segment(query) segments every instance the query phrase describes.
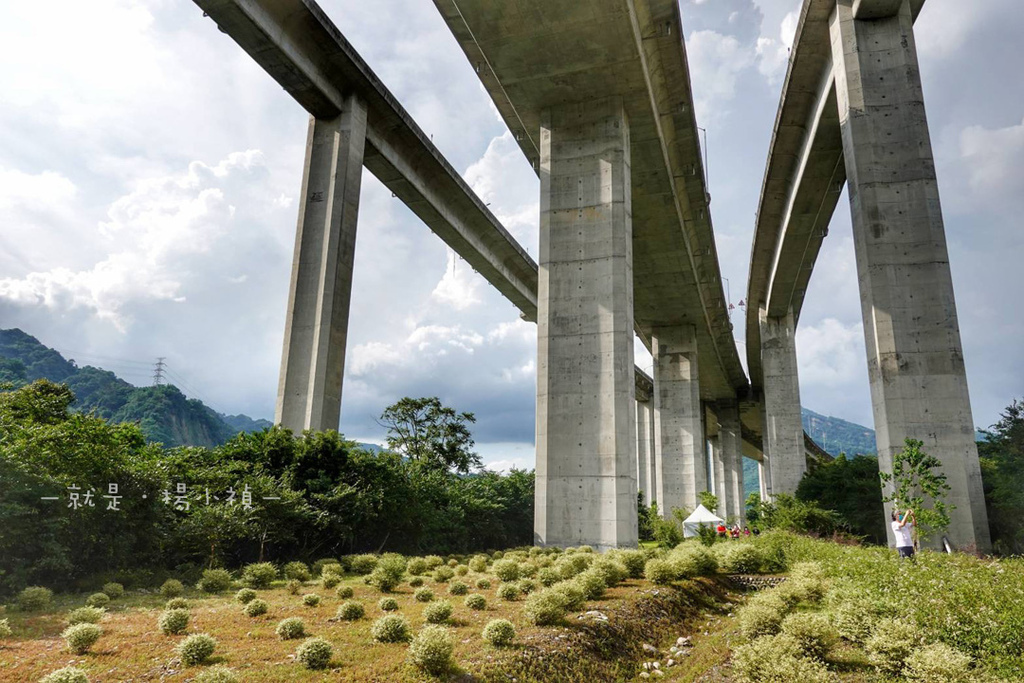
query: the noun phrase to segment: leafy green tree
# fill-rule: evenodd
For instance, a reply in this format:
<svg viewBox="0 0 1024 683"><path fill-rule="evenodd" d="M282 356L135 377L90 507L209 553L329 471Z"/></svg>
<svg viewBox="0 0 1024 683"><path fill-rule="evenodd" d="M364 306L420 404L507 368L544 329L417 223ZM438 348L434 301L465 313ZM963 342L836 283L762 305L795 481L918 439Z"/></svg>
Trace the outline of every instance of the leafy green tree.
<svg viewBox="0 0 1024 683"><path fill-rule="evenodd" d="M644 541L654 540L654 533L652 515L652 507L654 510L653 514L656 514L656 507L645 505L643 492L639 490L637 503L638 507L638 536L639 540Z"/></svg>
<svg viewBox="0 0 1024 683"><path fill-rule="evenodd" d="M1024 402L1014 400L1001 415L1001 419L988 431L984 431L984 440L978 443L989 523L994 547L998 552L1008 555L1024 555Z"/></svg>
<svg viewBox="0 0 1024 683"><path fill-rule="evenodd" d="M849 528L844 519L837 513L831 510L824 509L813 503L799 500L795 496L788 494L776 494L771 501L762 500L759 494L750 494L747 499L748 523L759 530L780 529L815 536L829 536L841 532L848 532Z"/></svg>
<svg viewBox="0 0 1024 683"><path fill-rule="evenodd" d="M703 491L698 494L698 502L708 510L714 512L718 507L719 500L717 496L708 491Z"/></svg>
<svg viewBox="0 0 1024 683"><path fill-rule="evenodd" d="M406 397L384 409L380 422L388 429L387 442L389 448L425 466L448 469L463 473L482 466L480 458L472 449L474 443L468 425L477 421L473 413L465 412L459 413L449 407L443 405L437 397L421 398Z"/></svg>
<svg viewBox="0 0 1024 683"><path fill-rule="evenodd" d="M922 540L926 540L935 534L944 532L950 525L950 512L956 507L946 503L943 499L951 488L946 481L946 475L940 471L942 461L922 450L923 442L907 438L903 449L893 457L893 472L879 472L883 486L888 487L891 492L882 500L904 510L911 509L915 511L918 535Z"/></svg>
<svg viewBox="0 0 1024 683"><path fill-rule="evenodd" d="M797 499L836 511L849 525L851 533L864 537L871 542L884 545L887 541L881 490L879 484L878 458L871 456L859 456L848 459L843 453L833 460L815 463L805 474L796 491Z"/></svg>

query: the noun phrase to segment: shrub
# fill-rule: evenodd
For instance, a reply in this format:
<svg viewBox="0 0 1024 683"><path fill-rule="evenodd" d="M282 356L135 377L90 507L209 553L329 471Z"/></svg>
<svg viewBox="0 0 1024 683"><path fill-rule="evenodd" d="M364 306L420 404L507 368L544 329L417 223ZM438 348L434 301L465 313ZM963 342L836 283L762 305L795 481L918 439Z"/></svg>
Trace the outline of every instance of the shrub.
<svg viewBox="0 0 1024 683"><path fill-rule="evenodd" d="M439 567L444 564L444 560L440 557L435 555L425 556L424 560L426 564L427 571L431 571Z"/></svg>
<svg viewBox="0 0 1024 683"><path fill-rule="evenodd" d="M339 619L347 621L353 621L361 619L365 614L365 609L362 603L355 601L348 601L339 606L336 616Z"/></svg>
<svg viewBox="0 0 1024 683"><path fill-rule="evenodd" d="M904 673L907 680L917 683L969 683L972 679L970 668L971 658L946 644L942 643L936 643L915 649L906 659Z"/></svg>
<svg viewBox="0 0 1024 683"><path fill-rule="evenodd" d="M177 646L176 650L182 662L186 666L196 666L203 663L212 655L216 648L217 642L215 639L207 634L195 634L186 638Z"/></svg>
<svg viewBox="0 0 1024 683"><path fill-rule="evenodd" d="M622 550L617 554L617 558L625 568L630 578L638 579L644 576L646 558L643 552L639 550Z"/></svg>
<svg viewBox="0 0 1024 683"><path fill-rule="evenodd" d="M165 609L169 610L174 609L189 609L190 606L188 602L185 598L177 597L169 600L165 605Z"/></svg>
<svg viewBox="0 0 1024 683"><path fill-rule="evenodd" d="M33 586L23 589L18 595L17 601L21 610L26 611L36 611L41 610L49 606L52 599L52 591L44 587Z"/></svg>
<svg viewBox="0 0 1024 683"><path fill-rule="evenodd" d="M91 594L86 600L86 606L95 607L99 608L108 605L111 599L104 593L100 592Z"/></svg>
<svg viewBox="0 0 1024 683"><path fill-rule="evenodd" d="M341 578L338 574L330 573L324 573L322 576L322 584L325 589L333 589L341 582ZM327 565L332 567L337 565Z"/></svg>
<svg viewBox="0 0 1024 683"><path fill-rule="evenodd" d="M193 679L193 683L240 683L239 677L229 668L222 666L215 666L202 672Z"/></svg>
<svg viewBox="0 0 1024 683"><path fill-rule="evenodd" d="M162 596L168 598L175 598L183 594L184 588L182 582L176 579L167 579L161 586L159 590Z"/></svg>
<svg viewBox="0 0 1024 683"><path fill-rule="evenodd" d="M786 683L790 681L799 681L803 683L831 683L836 681L835 675L828 671L820 661L801 658L798 644L786 635L759 637L751 643L735 648L732 658L732 665L737 683Z"/></svg>
<svg viewBox="0 0 1024 683"><path fill-rule="evenodd" d="M610 558L605 557L595 560L588 571L595 573L602 578L606 587L614 587L629 576L629 572L626 567L622 563Z"/></svg>
<svg viewBox="0 0 1024 683"><path fill-rule="evenodd" d="M434 592L430 588L422 587L417 589L414 593L414 599L419 602L431 602L434 598Z"/></svg>
<svg viewBox="0 0 1024 683"><path fill-rule="evenodd" d="M244 585L250 588L257 589L264 589L270 587L271 583L276 579L278 574L277 570L272 563L266 562L260 562L247 565L243 568L241 578Z"/></svg>
<svg viewBox="0 0 1024 683"><path fill-rule="evenodd" d="M68 650L75 654L81 655L87 653L96 642L102 634L102 630L98 625L87 623L70 626L64 630L61 634L65 641Z"/></svg>
<svg viewBox="0 0 1024 683"><path fill-rule="evenodd" d="M883 619L878 621L871 635L865 643L865 648L873 665L883 674L895 677L902 674L907 660L910 655L919 643L920 637L916 628L908 621L893 619Z"/></svg>
<svg viewBox="0 0 1024 683"><path fill-rule="evenodd" d="M454 568L455 575L459 577L465 577L469 572L468 566L460 564Z"/></svg>
<svg viewBox="0 0 1024 683"><path fill-rule="evenodd" d="M523 608L524 615L530 623L540 626L552 625L561 622L568 610L568 599L564 593L548 589L530 595L524 603Z"/></svg>
<svg viewBox="0 0 1024 683"><path fill-rule="evenodd" d="M300 561L293 561L284 565L282 572L284 577L288 579L294 579L303 582L311 580L311 573L309 567L304 563Z"/></svg>
<svg viewBox="0 0 1024 683"><path fill-rule="evenodd" d="M410 579L408 583L409 583L410 587L417 588L423 586L425 580L420 576L415 576Z"/></svg>
<svg viewBox="0 0 1024 683"><path fill-rule="evenodd" d="M107 595L111 599L118 599L124 596L125 590L122 584L114 582L103 584L102 593Z"/></svg>
<svg viewBox="0 0 1024 683"><path fill-rule="evenodd" d="M375 621L371 628L371 636L375 641L383 643L390 643L405 642L410 639L410 628L408 623L404 617L396 614L391 614L382 617Z"/></svg>
<svg viewBox="0 0 1024 683"><path fill-rule="evenodd" d="M854 599L841 601L830 613L830 619L838 635L853 643L863 643L870 637L874 622L877 615L868 601Z"/></svg>
<svg viewBox="0 0 1024 683"><path fill-rule="evenodd" d="M321 596L317 594L311 593L303 595L302 601L304 605L310 607L314 607L318 606L321 602Z"/></svg>
<svg viewBox="0 0 1024 683"><path fill-rule="evenodd" d="M533 580L529 579L521 579L515 584L520 591L523 595L527 595L534 592L536 589L536 584Z"/></svg>
<svg viewBox="0 0 1024 683"><path fill-rule="evenodd" d="M452 595L466 595L468 592L468 585L462 582L457 581L450 584L448 588L448 593Z"/></svg>
<svg viewBox="0 0 1024 683"><path fill-rule="evenodd" d="M307 669L314 670L321 670L327 668L333 655L333 647L330 642L322 638L310 638L303 643L296 651L296 657Z"/></svg>
<svg viewBox="0 0 1024 683"><path fill-rule="evenodd" d="M231 587L232 579L228 571L221 569L208 569L203 572L202 577L198 583L197 588L202 591L208 593L219 593L227 590Z"/></svg>
<svg viewBox="0 0 1024 683"><path fill-rule="evenodd" d="M550 567L540 568L537 575L537 579L540 584L546 587L549 587L561 580L559 573L554 569Z"/></svg>
<svg viewBox="0 0 1024 683"><path fill-rule="evenodd" d="M568 610L578 610L582 608L586 601L586 595L581 587L573 581L566 581L555 585L551 590L561 593L565 597Z"/></svg>
<svg viewBox="0 0 1024 683"><path fill-rule="evenodd" d="M435 675L443 673L452 667L452 655L454 648L454 641L447 629L443 627L434 625L428 625L423 628L412 641L408 652L409 661L418 668L428 673Z"/></svg>
<svg viewBox="0 0 1024 683"><path fill-rule="evenodd" d="M427 570L427 562L422 558L416 557L410 559L407 564L406 570L410 575L417 576L424 574Z"/></svg>
<svg viewBox="0 0 1024 683"><path fill-rule="evenodd" d="M496 589L496 596L501 599L508 601L516 601L520 596L520 590L515 584L509 583L503 583Z"/></svg>
<svg viewBox="0 0 1024 683"><path fill-rule="evenodd" d="M581 554L576 553L562 557L555 565L555 568L559 573L563 579L569 579L574 577L588 568L593 560L593 556L588 554Z"/></svg>
<svg viewBox="0 0 1024 683"><path fill-rule="evenodd" d="M798 612L785 617L781 625L781 632L790 637L797 643L801 653L805 656L817 659L823 659L835 642L835 637L826 616L820 613L804 612Z"/></svg>
<svg viewBox="0 0 1024 683"><path fill-rule="evenodd" d="M349 566L351 571L358 575L369 575L377 565L378 559L375 555L368 554L352 556L349 560Z"/></svg>
<svg viewBox="0 0 1024 683"><path fill-rule="evenodd" d="M340 599L348 599L352 598L354 594L354 589L350 586L344 585L338 587L336 591L336 596Z"/></svg>
<svg viewBox="0 0 1024 683"><path fill-rule="evenodd" d="M67 619L69 625L73 625L81 623L89 623L94 624L99 622L105 614L106 609L88 606L75 609L69 612ZM3 629L0 625L0 637L3 637ZM7 620L3 620L5 624Z"/></svg>
<svg viewBox="0 0 1024 683"><path fill-rule="evenodd" d="M482 632L482 636L484 640L494 646L501 647L509 644L515 639L516 633L514 625L510 621L503 619L493 619L484 628Z"/></svg>
<svg viewBox="0 0 1024 683"><path fill-rule="evenodd" d="M375 586L382 592L386 593L392 591L401 581L406 569L406 562L401 556L393 554L386 554L379 559L377 564L370 575L370 584Z"/></svg>
<svg viewBox="0 0 1024 683"><path fill-rule="evenodd" d="M297 595L301 589L303 584L296 579L291 579L287 581L285 586L287 591L290 595Z"/></svg>
<svg viewBox="0 0 1024 683"><path fill-rule="evenodd" d="M475 610L482 610L486 609L486 598L482 595L474 593L475 594L468 594L464 600L464 605L469 608Z"/></svg>
<svg viewBox="0 0 1024 683"><path fill-rule="evenodd" d="M718 569L718 563L714 554L706 547L698 544L689 543L672 550L667 559L675 565L675 569L679 578L687 578L695 576L706 576L715 574Z"/></svg>
<svg viewBox="0 0 1024 683"><path fill-rule="evenodd" d="M10 637L12 634L12 630L10 627L8 619L4 618L5 619L0 619L0 639Z"/></svg>
<svg viewBox="0 0 1024 683"><path fill-rule="evenodd" d="M445 583L454 577L454 571L449 567L445 566L441 566L434 571L433 578L438 583Z"/></svg>
<svg viewBox="0 0 1024 683"><path fill-rule="evenodd" d="M762 560L762 553L756 546L746 543L719 544L722 549L718 554L719 565L720 571L730 574L752 574L760 571Z"/></svg>
<svg viewBox="0 0 1024 683"><path fill-rule="evenodd" d="M40 683L90 683L86 672L79 668L72 666L68 666L50 673L40 680Z"/></svg>
<svg viewBox="0 0 1024 683"><path fill-rule="evenodd" d="M482 573L487 570L488 562L487 556L483 555L477 555L469 560L468 566L473 572Z"/></svg>
<svg viewBox="0 0 1024 683"><path fill-rule="evenodd" d="M299 618L295 617L291 617L283 620L278 624L275 630L276 635L282 640L288 640L300 638L306 636L305 626L304 622Z"/></svg>
<svg viewBox="0 0 1024 683"><path fill-rule="evenodd" d="M388 612L393 611L397 611L399 607L397 600L391 597L383 597L378 602L378 608L382 611Z"/></svg>
<svg viewBox="0 0 1024 683"><path fill-rule="evenodd" d="M329 566L335 568L329 571L340 575L344 572L338 560L333 558L321 558L314 562L311 568L311 572L313 576L323 576L325 572L325 568Z"/></svg>
<svg viewBox="0 0 1024 683"><path fill-rule="evenodd" d="M778 633L789 608L778 596L771 593L766 593L754 597L743 607L739 610L738 619L742 634L749 639L772 635Z"/></svg>
<svg viewBox="0 0 1024 683"><path fill-rule="evenodd" d="M477 580L476 585L477 588L483 590L489 589L491 586L491 581L486 578L481 578Z"/></svg>
<svg viewBox="0 0 1024 683"><path fill-rule="evenodd" d="M496 561L504 558L504 553L501 551L495 551L491 554L490 558L492 561Z"/></svg>
<svg viewBox="0 0 1024 683"><path fill-rule="evenodd" d="M520 576L520 566L513 560L504 559L494 563L492 570L493 574L502 582L511 582L517 580Z"/></svg>
<svg viewBox="0 0 1024 683"><path fill-rule="evenodd" d="M588 570L578 575L573 581L583 590L587 600L596 600L603 596L606 589L606 585L602 575L593 570Z"/></svg>
<svg viewBox="0 0 1024 683"><path fill-rule="evenodd" d="M246 604L243 608L243 612L250 617L255 617L263 615L267 613L269 608L267 602L257 598Z"/></svg>
<svg viewBox="0 0 1024 683"><path fill-rule="evenodd" d="M428 623L437 624L446 622L451 616L453 612L453 607L450 602L443 600L439 600L428 604L424 609L423 614L425 619Z"/></svg>
<svg viewBox="0 0 1024 683"><path fill-rule="evenodd" d="M647 579L655 584L662 585L666 585L674 581L678 578L678 574L675 563L665 559L651 559L646 562L644 572Z"/></svg>
<svg viewBox="0 0 1024 683"><path fill-rule="evenodd" d="M181 635L187 630L190 618L190 611L183 609L173 609L164 611L160 616L158 620L158 625L161 631L166 635Z"/></svg>
<svg viewBox="0 0 1024 683"><path fill-rule="evenodd" d="M256 591L250 588L243 588L235 593L235 600L243 605L249 603L257 597Z"/></svg>

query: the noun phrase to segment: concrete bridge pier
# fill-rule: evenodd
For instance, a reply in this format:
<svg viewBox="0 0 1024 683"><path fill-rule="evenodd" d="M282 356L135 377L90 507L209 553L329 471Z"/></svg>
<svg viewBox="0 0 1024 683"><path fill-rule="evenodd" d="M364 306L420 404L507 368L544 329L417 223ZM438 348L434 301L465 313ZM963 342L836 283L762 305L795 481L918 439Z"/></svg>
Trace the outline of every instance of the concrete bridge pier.
<svg viewBox="0 0 1024 683"><path fill-rule="evenodd" d="M357 96L346 98L344 110L333 119L310 118L287 313L282 362L274 421L299 433L305 429L321 430L338 428L339 422L356 231L367 117L366 105Z"/></svg>
<svg viewBox="0 0 1024 683"><path fill-rule="evenodd" d="M694 327L690 325L654 328L651 339L654 364L654 405L656 446L655 450L657 499L660 513L665 518L670 517L672 508L681 507L692 510L697 506L697 494L710 488L706 468L706 449L702 419L703 407L700 397L696 340Z"/></svg>
<svg viewBox="0 0 1024 683"><path fill-rule="evenodd" d="M728 502L724 515L733 518L742 524L745 519L745 505L741 426L738 403L734 401L719 401L716 406L719 425L719 438L725 475L724 488Z"/></svg>
<svg viewBox="0 0 1024 683"><path fill-rule="evenodd" d="M654 501L653 472L654 467L653 440L652 435L653 429L653 406L652 397L645 401L638 400L636 404L637 412L637 449L638 471L638 487L644 496L644 504L648 506Z"/></svg>
<svg viewBox="0 0 1024 683"><path fill-rule="evenodd" d="M573 546L586 543L598 549L637 545L637 490L631 194L629 126L621 98L615 97L553 107L543 112L540 134L541 211L538 304L538 372L535 543L542 546Z"/></svg>
<svg viewBox="0 0 1024 683"><path fill-rule="evenodd" d="M946 501L955 506L948 537L957 546L988 550L991 546L953 289L914 36L911 4L906 0L839 0L831 18L832 56L852 217L877 444L881 469L890 471L893 458L903 447L905 437L921 440L925 451L939 458L951 489Z"/></svg>
<svg viewBox="0 0 1024 683"><path fill-rule="evenodd" d="M726 518L729 513L729 506L731 498L727 483L727 467L725 462L720 431L708 439L712 456L712 467L714 478L714 488L713 492L717 499L718 504L717 509L711 511L716 513L721 517Z"/></svg>
<svg viewBox="0 0 1024 683"><path fill-rule="evenodd" d="M795 337L795 322L792 312L781 318L771 318L763 308L760 317L761 349L764 389L763 403L765 419L762 426L763 448L770 464L771 494L794 493L806 469Z"/></svg>

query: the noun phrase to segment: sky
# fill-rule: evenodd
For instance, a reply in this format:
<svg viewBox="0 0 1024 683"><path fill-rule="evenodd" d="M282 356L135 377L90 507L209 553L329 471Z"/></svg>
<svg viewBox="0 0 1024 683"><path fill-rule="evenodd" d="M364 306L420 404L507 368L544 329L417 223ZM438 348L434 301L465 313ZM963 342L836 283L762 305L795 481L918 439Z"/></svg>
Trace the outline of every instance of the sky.
<svg viewBox="0 0 1024 683"><path fill-rule="evenodd" d="M102 366L137 384L150 384L154 359L165 356L172 381L221 412L273 418L308 115L194 4L175 0L51 0L43 13L29 3L0 0L0 328L20 327L79 363ZM402 396L439 396L446 404L476 414L476 447L491 468L534 467L536 328L453 253L371 175L363 173L341 427L349 438L380 443L384 435L375 417ZM1024 298L1016 294L1024 245L1024 85L1018 70L1024 61L1024 15L1017 0L929 0L917 24L916 34L976 425L990 426L1012 399L1024 397ZM322 7L457 170L536 260L538 252L539 183L432 3L419 0L322 0ZM711 208L722 269L733 304L744 298L758 195L800 2L796 0L681 0L698 124L706 129ZM797 336L802 403L815 411L871 426L872 422L848 200L843 195L808 289ZM732 316L741 356L745 356L742 311ZM639 350L636 363L650 368L650 357Z"/></svg>

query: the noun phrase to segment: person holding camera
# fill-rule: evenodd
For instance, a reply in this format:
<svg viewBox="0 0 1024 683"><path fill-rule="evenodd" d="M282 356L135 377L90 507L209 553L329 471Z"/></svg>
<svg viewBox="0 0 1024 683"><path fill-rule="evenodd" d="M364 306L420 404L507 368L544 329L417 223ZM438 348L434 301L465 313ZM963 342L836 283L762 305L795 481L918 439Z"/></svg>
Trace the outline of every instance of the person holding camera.
<svg viewBox="0 0 1024 683"><path fill-rule="evenodd" d="M891 525L896 541L896 546L901 558L912 558L915 552L913 536L913 532L916 520L913 510L905 510L901 516L898 509L893 509L891 516L892 521Z"/></svg>

